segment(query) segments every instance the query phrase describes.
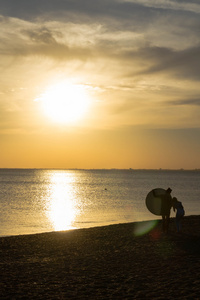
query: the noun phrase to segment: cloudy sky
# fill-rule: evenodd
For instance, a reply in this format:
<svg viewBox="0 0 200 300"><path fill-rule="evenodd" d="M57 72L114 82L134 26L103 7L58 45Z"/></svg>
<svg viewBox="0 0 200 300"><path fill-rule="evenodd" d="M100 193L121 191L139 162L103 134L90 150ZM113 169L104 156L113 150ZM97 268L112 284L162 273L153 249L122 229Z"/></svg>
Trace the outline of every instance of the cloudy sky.
<svg viewBox="0 0 200 300"><path fill-rule="evenodd" d="M200 4L198 0L47 0L0 0L0 7L0 168L148 168L191 169L200 168ZM65 101L74 105L74 110L65 105Z"/></svg>

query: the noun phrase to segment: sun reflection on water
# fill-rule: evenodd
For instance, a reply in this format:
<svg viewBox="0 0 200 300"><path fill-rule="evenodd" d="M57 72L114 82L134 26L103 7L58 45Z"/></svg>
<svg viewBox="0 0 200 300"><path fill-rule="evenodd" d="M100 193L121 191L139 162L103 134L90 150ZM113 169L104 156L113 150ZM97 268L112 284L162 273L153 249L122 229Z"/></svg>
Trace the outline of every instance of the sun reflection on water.
<svg viewBox="0 0 200 300"><path fill-rule="evenodd" d="M50 189L50 206L48 214L53 226L55 231L73 229L73 223L75 219L78 214L78 210L76 207L76 200L74 188L74 183L75 181L74 174L69 172L59 172L55 172L51 174L50 182L51 180Z"/></svg>

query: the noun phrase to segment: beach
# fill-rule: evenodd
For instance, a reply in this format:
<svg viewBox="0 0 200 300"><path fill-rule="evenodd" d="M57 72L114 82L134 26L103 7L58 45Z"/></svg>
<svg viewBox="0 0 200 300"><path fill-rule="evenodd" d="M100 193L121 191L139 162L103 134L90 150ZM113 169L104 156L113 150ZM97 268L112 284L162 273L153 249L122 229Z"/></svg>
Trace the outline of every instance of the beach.
<svg viewBox="0 0 200 300"><path fill-rule="evenodd" d="M183 222L183 233L176 233L174 218L170 219L170 229L168 234L163 234L161 230L161 220L157 222L153 228L150 221L144 222L128 223L83 229L27 235L0 237L1 266L0 299L173 299L200 299L200 216L185 216Z"/></svg>

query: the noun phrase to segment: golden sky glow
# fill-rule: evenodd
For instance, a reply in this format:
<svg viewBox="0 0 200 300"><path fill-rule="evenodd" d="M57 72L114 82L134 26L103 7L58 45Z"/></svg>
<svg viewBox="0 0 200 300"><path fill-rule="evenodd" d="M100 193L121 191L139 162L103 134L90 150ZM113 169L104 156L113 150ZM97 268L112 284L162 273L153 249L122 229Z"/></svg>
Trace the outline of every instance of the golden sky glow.
<svg viewBox="0 0 200 300"><path fill-rule="evenodd" d="M0 167L17 168L164 168L183 168L187 169L200 168L200 85L200 42L199 38L200 16L200 1L126 0L85 1L37 0L1 0L0 5L0 126Z"/></svg>

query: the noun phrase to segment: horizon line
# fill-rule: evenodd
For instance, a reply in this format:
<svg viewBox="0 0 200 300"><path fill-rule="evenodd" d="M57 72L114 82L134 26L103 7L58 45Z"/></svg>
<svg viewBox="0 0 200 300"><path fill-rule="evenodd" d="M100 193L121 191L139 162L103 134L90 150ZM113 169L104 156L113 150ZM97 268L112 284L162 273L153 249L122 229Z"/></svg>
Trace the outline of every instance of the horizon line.
<svg viewBox="0 0 200 300"><path fill-rule="evenodd" d="M200 171L200 168L189 169L179 168L175 169L167 168L59 168L55 167L53 168L45 167L47 168L41 167L0 167L0 170L108 170L108 171L112 170L116 170L123 171L123 170L130 171Z"/></svg>

